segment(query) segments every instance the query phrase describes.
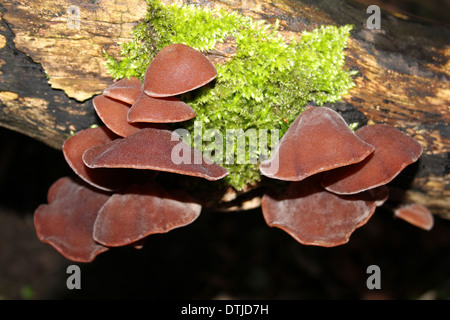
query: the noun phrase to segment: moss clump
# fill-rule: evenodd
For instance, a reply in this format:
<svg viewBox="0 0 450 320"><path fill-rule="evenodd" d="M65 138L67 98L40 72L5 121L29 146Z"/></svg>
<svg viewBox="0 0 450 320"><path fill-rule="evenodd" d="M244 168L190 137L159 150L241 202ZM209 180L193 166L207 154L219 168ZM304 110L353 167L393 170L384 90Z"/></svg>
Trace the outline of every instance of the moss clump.
<svg viewBox="0 0 450 320"><path fill-rule="evenodd" d="M206 9L193 6L165 5L155 0L148 0L148 13L145 20L134 29L132 41L122 45L122 56L120 61L106 54L108 72L115 78L135 76L142 79L146 69L157 51L167 45L173 43L183 43L203 52L213 49L228 37L232 37L236 45L236 53L232 59L216 67L218 71L218 77L213 88L204 88L182 98L193 107L197 114L195 121L201 121L203 132L209 129L217 129L225 135L227 128L246 131L250 129L279 129L279 139L285 132L290 124L304 109L308 102L320 105L326 102L335 102L353 86L352 76L353 72L343 69L345 56L344 51L352 26L346 25L341 27L325 26L310 32L304 32L300 39L285 39L279 34L277 25L271 25L233 12ZM215 160L231 171L225 182L239 190L247 184L260 180L258 165L253 163L229 164L224 157L225 152L215 156ZM194 120L181 124L191 132L194 128ZM202 148L214 148L214 142L205 141Z"/></svg>

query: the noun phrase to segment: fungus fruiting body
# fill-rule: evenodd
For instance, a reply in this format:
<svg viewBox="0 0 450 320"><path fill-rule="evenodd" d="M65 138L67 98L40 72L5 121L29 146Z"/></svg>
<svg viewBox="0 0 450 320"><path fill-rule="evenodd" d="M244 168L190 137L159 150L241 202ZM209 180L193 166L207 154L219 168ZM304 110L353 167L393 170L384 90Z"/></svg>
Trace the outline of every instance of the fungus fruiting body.
<svg viewBox="0 0 450 320"><path fill-rule="evenodd" d="M172 190L169 192L153 181L143 185L131 185L122 192L113 194L101 208L95 221L93 236L96 242L100 243L106 246L122 246L131 244L152 234L159 233L164 233L176 228L191 224L199 215L201 210L201 206L195 199L185 192Z"/></svg>
<svg viewBox="0 0 450 320"><path fill-rule="evenodd" d="M266 193L262 200L262 208L266 222L270 226L281 228L302 244L315 245L329 247L340 245L348 242L350 236L355 229L365 224L375 211L376 203L357 196L340 196L327 191L320 186L320 180L315 176L299 182L290 183L285 193L277 197Z"/></svg>
<svg viewBox="0 0 450 320"><path fill-rule="evenodd" d="M127 112L127 121L130 123L139 123L143 122L156 123L169 123L186 121L195 117L195 111L188 105L179 99L175 97L157 98L153 98L144 93L143 92Z"/></svg>
<svg viewBox="0 0 450 320"><path fill-rule="evenodd" d="M349 128L342 117L336 112L328 108L319 108L309 107L293 122L274 151L271 159L261 163L260 168L263 175L277 179L289 181L299 181L317 173L360 162L373 152L374 148L357 137Z"/></svg>
<svg viewBox="0 0 450 320"><path fill-rule="evenodd" d="M135 77L130 77L129 79L125 78L122 79L104 90L103 95L110 98L124 102L130 105L134 104L140 96L142 92L142 85L139 79Z"/></svg>
<svg viewBox="0 0 450 320"><path fill-rule="evenodd" d="M219 180L227 175L227 171L222 167L205 158L200 152L186 144L181 139L176 133L169 130L150 128L145 128L134 134L123 139L119 139L99 146L88 149L83 156L84 163L90 168L121 168L144 169L169 172L200 177L210 180ZM183 152L189 151L188 161L176 164L173 160L172 151L181 144L183 145Z"/></svg>
<svg viewBox="0 0 450 320"><path fill-rule="evenodd" d="M67 177L63 177L56 181L51 187L48 192L48 204L41 205L35 210L34 219L37 235L40 240L51 245L68 259L80 262L90 262L99 254L108 250L108 248L94 241L92 236L94 223L101 207L105 204L110 195L88 187L77 179L72 179Z"/></svg>
<svg viewBox="0 0 450 320"><path fill-rule="evenodd" d="M406 166L417 161L422 152L422 148L420 144L410 137L391 126L383 124L377 124L363 127L357 130L356 134L359 138L375 147L375 152L366 159L353 165L344 167L328 172L325 176L322 185L329 191L340 194L353 194L377 187L388 183L394 179Z"/></svg>
<svg viewBox="0 0 450 320"><path fill-rule="evenodd" d="M402 219L417 227L428 231L432 229L434 224L434 219L432 214L426 207L422 205L417 203L412 203L414 204L403 205L398 208L394 211L395 217Z"/></svg>
<svg viewBox="0 0 450 320"><path fill-rule="evenodd" d="M92 169L85 165L82 159L85 152L89 149L109 143L120 138L105 127L101 127L91 128L81 131L71 137L64 142L62 149L66 161L77 175L86 182L96 188L106 191L110 191L119 190L131 183L137 183L145 180L155 174L152 172L140 172L130 169L125 169L113 170L106 168L96 169Z"/></svg>
<svg viewBox="0 0 450 320"><path fill-rule="evenodd" d="M85 151L90 148L95 146L104 144L114 140L117 136L104 127L97 127L84 130L74 135L65 141L62 147L63 153L68 164L76 173L80 177L85 181L91 184L95 187L102 189L106 191L111 191L119 188L123 186L119 178L107 170L90 170L82 161L82 157Z"/></svg>
<svg viewBox="0 0 450 320"><path fill-rule="evenodd" d="M99 95L93 99L93 104L97 114L110 130L121 137L125 137L137 132L146 125L140 124L135 124L127 122L127 115L130 107L127 103L109 98L103 95Z"/></svg>
<svg viewBox="0 0 450 320"><path fill-rule="evenodd" d="M197 51L187 45L181 44L174 44L166 47L159 51L145 73L144 84L144 90L146 94L152 97L166 97L178 95L198 88L210 82L217 76L217 72L215 68L207 58Z"/></svg>

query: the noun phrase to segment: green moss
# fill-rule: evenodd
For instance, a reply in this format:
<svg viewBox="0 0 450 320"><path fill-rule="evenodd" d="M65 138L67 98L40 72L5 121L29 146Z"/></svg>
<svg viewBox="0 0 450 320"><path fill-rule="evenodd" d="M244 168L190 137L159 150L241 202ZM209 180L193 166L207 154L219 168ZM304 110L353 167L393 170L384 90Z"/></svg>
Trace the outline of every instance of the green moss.
<svg viewBox="0 0 450 320"><path fill-rule="evenodd" d="M207 87L183 96L184 100L193 107L197 114L195 121L201 121L204 131L212 128L220 130L225 135L226 129L279 129L279 138L285 133L289 125L304 109L308 102L320 105L326 102L335 102L353 86L352 76L353 72L343 69L345 56L344 52L352 26L346 25L341 27L327 26L302 34L300 39L285 39L279 34L277 25L272 25L246 17L235 12L205 9L193 6L163 5L157 0L148 0L149 9L145 20L134 29L132 42L122 44L122 56L119 61L105 53L109 73L115 78L135 76L142 79L147 67L158 50L171 43L183 43L203 52L213 49L228 37L232 37L237 49L233 58L225 63L217 66L218 76L213 87ZM259 180L260 176L257 164L227 164L225 158L217 158L223 155L216 155L215 160L231 171L225 182L237 189ZM192 132L194 128L194 120L182 124ZM215 147L214 142L205 142L202 149Z"/></svg>

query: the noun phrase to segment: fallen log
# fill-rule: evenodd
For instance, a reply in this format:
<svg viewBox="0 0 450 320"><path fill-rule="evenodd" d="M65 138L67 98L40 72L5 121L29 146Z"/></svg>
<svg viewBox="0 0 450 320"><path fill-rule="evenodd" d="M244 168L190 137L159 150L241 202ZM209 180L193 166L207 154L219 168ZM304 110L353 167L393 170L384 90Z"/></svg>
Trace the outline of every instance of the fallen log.
<svg viewBox="0 0 450 320"><path fill-rule="evenodd" d="M296 35L323 25L354 25L347 51L347 67L359 71L355 78L356 86L338 103L331 106L360 122L391 124L419 141L424 148L422 158L391 186L392 198L421 203L435 213L450 218L449 160L450 156L450 88L449 83L450 29L444 25L416 20L405 16L381 10L379 29L373 27L367 7L358 3L330 1L298 1L246 0L240 1L188 1L202 6L217 7L238 11L256 19L263 19L270 23L280 21L280 31L287 36ZM65 1L36 0L32 1L4 1L0 6L0 125L32 137L56 148L72 133L99 123L92 106L91 98L113 82L104 67L103 50L116 57L120 55L118 43L131 39L130 32L145 15L147 2L140 0L128 0L109 2L89 2L71 6ZM226 51L226 45L216 51Z"/></svg>

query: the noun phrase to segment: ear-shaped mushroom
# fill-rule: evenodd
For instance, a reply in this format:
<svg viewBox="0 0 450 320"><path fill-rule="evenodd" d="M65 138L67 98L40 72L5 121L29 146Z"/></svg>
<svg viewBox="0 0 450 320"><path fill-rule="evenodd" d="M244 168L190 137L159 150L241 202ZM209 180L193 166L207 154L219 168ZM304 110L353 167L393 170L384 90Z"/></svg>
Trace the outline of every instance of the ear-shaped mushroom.
<svg viewBox="0 0 450 320"><path fill-rule="evenodd" d="M114 194L105 204L100 210L94 226L94 239L98 242L107 246L121 246L130 244L140 240L152 234L161 233L165 233L176 228L188 225L194 221L199 216L201 209L201 205L184 192L171 190L169 193L154 181L145 185L132 185L123 193Z"/></svg>
<svg viewBox="0 0 450 320"><path fill-rule="evenodd" d="M196 115L194 110L188 105L182 101L174 97L160 98L152 98L143 93L135 103L131 107L128 112L127 118L128 122L134 123L137 122L162 123L170 123L186 121L195 117Z"/></svg>
<svg viewBox="0 0 450 320"><path fill-rule="evenodd" d="M99 254L109 249L93 240L93 233L94 223L99 210L106 202L111 195L103 193L90 188L78 181L67 177L63 177L56 181L50 188L48 192L48 204L39 205L34 214L34 222L38 238L43 242L48 243L64 256L68 259L79 262L90 262Z"/></svg>
<svg viewBox="0 0 450 320"><path fill-rule="evenodd" d="M260 169L262 174L271 178L290 181L299 181L317 173L362 161L375 150L372 146L358 138L351 130L340 115L332 109L324 107L309 107L293 122L273 152L271 159L261 162Z"/></svg>
<svg viewBox="0 0 450 320"><path fill-rule="evenodd" d="M356 196L340 196L324 190L320 185L320 180L316 175L303 181L290 183L286 192L281 196L274 196L266 193L262 199L262 209L266 223L270 226L277 227L285 231L302 244L329 247L345 244L355 229L363 225L370 219L376 208L376 202L364 200Z"/></svg>
<svg viewBox="0 0 450 320"><path fill-rule="evenodd" d="M84 152L88 149L92 147L105 144L119 138L105 127L98 127L96 128L90 128L79 132L65 141L62 148L65 159L69 165L78 176L91 185L106 191L111 191L122 186L122 181L111 175L111 170L107 170L103 169L99 170L89 168L83 163L82 158Z"/></svg>
<svg viewBox="0 0 450 320"><path fill-rule="evenodd" d="M83 154L83 160L86 165L91 168L124 168L147 169L170 172L186 175L201 177L210 180L218 180L228 175L228 171L224 168L214 163L210 160L204 157L201 153L184 142L179 135L172 131L154 128L145 128L134 134L122 139L119 139L107 144L89 149ZM179 156L179 151L183 151L183 157Z"/></svg>
<svg viewBox="0 0 450 320"><path fill-rule="evenodd" d="M415 226L428 231L432 229L434 224L434 218L432 213L424 206L420 204L415 203L415 204L404 205L398 208L394 212L395 216L404 220Z"/></svg>
<svg viewBox="0 0 450 320"><path fill-rule="evenodd" d="M143 91L142 85L139 79L135 77L130 77L129 79L125 78L122 79L107 88L103 91L103 95L110 98L124 102L131 105L138 99Z"/></svg>
<svg viewBox="0 0 450 320"><path fill-rule="evenodd" d="M97 114L105 125L112 131L116 134L122 137L125 137L137 132L146 125L140 124L131 124L127 122L127 114L131 107L127 103L112 99L102 95L93 98L93 104Z"/></svg>
<svg viewBox="0 0 450 320"><path fill-rule="evenodd" d="M105 127L101 127L91 128L83 130L72 136L64 142L62 149L66 161L76 174L86 182L95 187L105 191L111 191L120 189L131 183L136 183L143 180L148 177L128 169L115 169L103 168L91 169L84 164L82 157L85 151L93 147L103 145L120 138Z"/></svg>
<svg viewBox="0 0 450 320"><path fill-rule="evenodd" d="M413 139L392 126L384 124L376 124L362 127L356 131L356 135L361 139L375 147L375 152L361 162L325 173L322 184L326 189L334 193L341 194L352 194L377 187L388 183L394 179L405 167L414 162L419 158L422 152L422 146Z"/></svg>
<svg viewBox="0 0 450 320"><path fill-rule="evenodd" d="M144 90L146 94L152 97L165 97L178 95L193 90L202 86L213 80L217 76L217 72L213 64L202 54L189 46L182 44L172 44L160 50L148 67L145 74L144 81Z"/></svg>

